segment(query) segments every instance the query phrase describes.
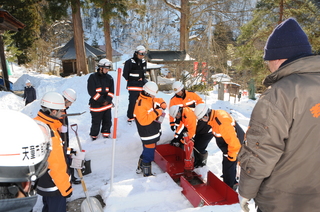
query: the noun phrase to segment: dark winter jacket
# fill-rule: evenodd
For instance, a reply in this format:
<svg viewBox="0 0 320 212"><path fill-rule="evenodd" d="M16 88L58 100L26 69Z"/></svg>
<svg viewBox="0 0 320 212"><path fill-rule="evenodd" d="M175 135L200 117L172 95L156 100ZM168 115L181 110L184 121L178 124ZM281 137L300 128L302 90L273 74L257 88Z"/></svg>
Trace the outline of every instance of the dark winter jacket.
<svg viewBox="0 0 320 212"><path fill-rule="evenodd" d="M306 211L319 211L320 205L320 171L319 167L320 161L319 153L320 149L320 97L319 93L320 81L320 56L310 56L298 59L287 64L281 67L265 79L264 84L269 87L261 96L252 113L251 118L246 136L247 140L243 145L239 154L239 158L241 169L241 175L239 185L239 192L241 196L248 198L255 198L255 201L263 212Z"/></svg>
<svg viewBox="0 0 320 212"><path fill-rule="evenodd" d="M112 77L108 74L102 74L98 72L94 72L96 73L92 73L88 79L87 84L87 89L90 96L91 97L89 101L90 109L90 111L95 112L99 112L107 110L112 108L112 102L114 94L114 81Z"/></svg>
<svg viewBox="0 0 320 212"><path fill-rule="evenodd" d="M26 105L34 101L35 99L36 101L36 92L33 86L26 86L24 89L24 93L23 97L25 100L25 105Z"/></svg>
<svg viewBox="0 0 320 212"><path fill-rule="evenodd" d="M61 195L66 197L72 193L72 187L70 181L70 177L68 173L68 168L66 162L66 157L63 148L62 141L60 137L58 129L62 126L61 122L56 118L51 116L44 113L40 110L35 120L41 121L49 126L51 130L52 134L52 149L49 156L48 161L48 170L44 175L39 178L37 189L38 193L42 196L54 196Z"/></svg>
<svg viewBox="0 0 320 212"><path fill-rule="evenodd" d="M155 121L158 117L162 114L163 110L159 108L156 108L155 105L157 105L152 97L145 95L144 96L144 92L141 92L136 103L134 110L134 115L136 119L136 124L138 132L143 143L144 144L150 144L155 143L160 140L161 132L161 124ZM161 98L157 98L158 100Z"/></svg>
<svg viewBox="0 0 320 212"><path fill-rule="evenodd" d="M146 83L145 74L147 70L147 61L144 59L141 60L136 57L136 55L133 55L135 56L125 62L124 68L123 71L123 76L127 81L127 87L128 91L140 91L144 90L142 88L145 83Z"/></svg>

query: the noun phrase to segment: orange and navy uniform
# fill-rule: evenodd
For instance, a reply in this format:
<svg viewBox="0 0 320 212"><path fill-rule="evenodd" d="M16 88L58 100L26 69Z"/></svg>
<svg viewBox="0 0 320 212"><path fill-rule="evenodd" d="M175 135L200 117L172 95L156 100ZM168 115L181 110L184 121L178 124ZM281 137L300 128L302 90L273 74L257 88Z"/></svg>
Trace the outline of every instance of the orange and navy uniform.
<svg viewBox="0 0 320 212"><path fill-rule="evenodd" d="M174 105L179 105L177 106L184 107L195 108L195 106L204 102L200 96L195 93L190 91L184 90L185 95L183 96L185 97L181 97L177 95L175 95L171 98L169 106L170 107ZM169 116L170 126L178 125L178 123L176 123L174 117Z"/></svg>
<svg viewBox="0 0 320 212"><path fill-rule="evenodd" d="M232 116L230 114L223 110L211 110L210 118L209 119L208 123L212 128L212 132L214 135L216 139L216 143L223 153L225 156L227 153L228 160L232 161L236 161L237 159L238 152L240 151L241 144L239 138L237 137L236 128L235 130L236 123Z"/></svg>
<svg viewBox="0 0 320 212"><path fill-rule="evenodd" d="M87 83L87 89L90 96L91 97L89 101L91 117L91 121L90 136L96 140L100 130L103 137L110 137L110 131L112 124L112 120L111 109L113 105L112 101L114 96L114 81L112 77L108 74L102 74L99 70L89 76ZM103 127L100 128L101 122Z"/></svg>
<svg viewBox="0 0 320 212"><path fill-rule="evenodd" d="M108 74L102 74L98 71L90 75L87 85L87 89L90 96L91 97L89 101L90 109L91 112L101 112L112 108L112 102L114 95L114 81L112 77Z"/></svg>
<svg viewBox="0 0 320 212"><path fill-rule="evenodd" d="M196 132L196 128L197 120L195 115L192 109L188 107L184 107L183 109L182 107L182 112L179 124L176 129L174 137L176 138L180 138L180 140L183 136L183 134L187 129L189 139L193 139L193 136L194 138Z"/></svg>
<svg viewBox="0 0 320 212"><path fill-rule="evenodd" d="M145 59L140 60L134 55L135 56L126 61L124 67L122 76L124 77L127 82L127 87L128 91L141 91L143 90L143 86L145 83L145 75L147 68L147 63Z"/></svg>
<svg viewBox="0 0 320 212"><path fill-rule="evenodd" d="M71 194L73 190L70 181L70 177L68 173L68 168L66 162L66 158L65 154L63 150L63 143L60 137L58 130L62 125L58 118L53 117L44 113L40 110L37 115L34 119L42 122L46 124L50 127L52 136L52 149L48 158L48 167L47 171L44 175L39 178L37 189L38 193L42 196L54 196L61 195L65 197Z"/></svg>
<svg viewBox="0 0 320 212"><path fill-rule="evenodd" d="M135 106L134 110L134 114L139 135L143 144L150 144L155 143L160 140L161 132L161 124L157 122L156 121L158 117L162 114L163 110L157 107L156 105L164 105L163 100L164 99L158 98L153 98L144 94L144 92L141 92Z"/></svg>

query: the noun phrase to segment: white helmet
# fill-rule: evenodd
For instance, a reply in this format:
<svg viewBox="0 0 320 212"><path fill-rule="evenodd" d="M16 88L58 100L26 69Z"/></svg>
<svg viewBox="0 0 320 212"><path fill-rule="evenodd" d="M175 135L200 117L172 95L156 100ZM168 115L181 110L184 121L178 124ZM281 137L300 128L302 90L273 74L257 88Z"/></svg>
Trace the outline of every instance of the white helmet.
<svg viewBox="0 0 320 212"><path fill-rule="evenodd" d="M177 115L180 109L180 106L176 105L174 105L169 108L169 113L171 117L175 118Z"/></svg>
<svg viewBox="0 0 320 212"><path fill-rule="evenodd" d="M194 112L198 120L202 118L207 114L210 109L209 108L206 104L202 103L203 104L198 104L195 108Z"/></svg>
<svg viewBox="0 0 320 212"><path fill-rule="evenodd" d="M70 88L68 88L64 90L63 93L64 98L65 98L71 102L73 103L76 99L77 95L76 97L76 92L72 89Z"/></svg>
<svg viewBox="0 0 320 212"><path fill-rule="evenodd" d="M172 84L172 88L175 94L176 93L177 93L181 91L184 87L184 85L179 81L177 81Z"/></svg>
<svg viewBox="0 0 320 212"><path fill-rule="evenodd" d="M149 94L153 95L154 96L156 95L158 91L158 87L156 83L152 81L149 81L143 86L143 90Z"/></svg>
<svg viewBox="0 0 320 212"><path fill-rule="evenodd" d="M140 45L136 47L136 52L142 51L145 52L146 50L146 48L144 46Z"/></svg>
<svg viewBox="0 0 320 212"><path fill-rule="evenodd" d="M47 168L47 159L50 153L51 143L51 135L49 127L44 123L34 120L28 116L20 112L11 110L0 110L0 116L4 121L0 121L0 133L1 137L0 148L0 183L6 183L34 181L46 172Z"/></svg>
<svg viewBox="0 0 320 212"><path fill-rule="evenodd" d="M107 59L103 58L105 59L101 59L98 64L98 67L107 68L111 68L112 64L112 62Z"/></svg>
<svg viewBox="0 0 320 212"><path fill-rule="evenodd" d="M65 103L64 99L62 95L56 92L50 91L52 92L48 92L45 94L44 95L41 100L41 106L51 109L62 110L60 109L65 109Z"/></svg>
<svg viewBox="0 0 320 212"><path fill-rule="evenodd" d="M31 83L30 80L27 79L25 83L26 84Z"/></svg>

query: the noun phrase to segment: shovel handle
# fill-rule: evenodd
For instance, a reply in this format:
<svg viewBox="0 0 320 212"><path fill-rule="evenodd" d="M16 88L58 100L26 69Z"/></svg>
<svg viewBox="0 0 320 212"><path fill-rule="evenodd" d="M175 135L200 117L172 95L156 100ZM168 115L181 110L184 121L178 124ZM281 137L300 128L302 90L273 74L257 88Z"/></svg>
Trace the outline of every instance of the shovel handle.
<svg viewBox="0 0 320 212"><path fill-rule="evenodd" d="M70 125L71 129L77 134L78 126L77 124L74 124Z"/></svg>
<svg viewBox="0 0 320 212"><path fill-rule="evenodd" d="M93 212L94 212L93 207L91 204L90 198L87 190L86 184L85 184L81 170L82 169L77 169L78 174L80 178L81 182L86 198L87 202L89 206L90 211Z"/></svg>

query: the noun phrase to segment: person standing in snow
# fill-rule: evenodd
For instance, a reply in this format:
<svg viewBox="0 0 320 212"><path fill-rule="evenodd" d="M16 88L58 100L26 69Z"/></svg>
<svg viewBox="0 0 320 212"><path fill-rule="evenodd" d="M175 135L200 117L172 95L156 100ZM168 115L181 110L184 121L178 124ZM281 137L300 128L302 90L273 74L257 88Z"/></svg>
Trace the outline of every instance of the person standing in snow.
<svg viewBox="0 0 320 212"><path fill-rule="evenodd" d="M26 105L34 101L35 99L36 101L36 92L34 88L31 84L30 80L26 80L26 83L25 81L26 86L24 88L24 93L23 98L25 101L25 105Z"/></svg>
<svg viewBox="0 0 320 212"><path fill-rule="evenodd" d="M202 120L205 123L212 128L212 133L215 137L217 146L219 147L223 154L222 168L223 180L228 186L235 190L236 190L237 186L236 174L237 160L238 153L240 149L242 143L244 139L244 132L237 122L233 118L230 114L223 110L217 110L211 109L205 104L200 104L196 106L194 113L198 120ZM206 140L203 144L196 147L201 152L206 149L210 140Z"/></svg>
<svg viewBox="0 0 320 212"><path fill-rule="evenodd" d="M240 204L244 211L249 211L247 200L254 199L259 211L266 212L274 211L278 212L291 211L319 211L320 205L320 169L316 168L320 165L319 151L320 147L320 132L319 128L320 100L319 96L320 74L320 56L314 56L306 34L295 19L289 18L278 25L270 35L264 48L264 58L271 73L265 78L264 85L268 88L260 97L253 110L246 135L246 140L241 149L238 158L240 162L241 170L239 185L239 194L243 197Z"/></svg>
<svg viewBox="0 0 320 212"><path fill-rule="evenodd" d="M112 63L107 59L101 59L98 64L98 68L96 72L90 75L87 82L87 89L90 96L91 97L89 101L91 117L91 124L90 135L92 140L96 140L100 131L104 138L110 138L110 131L112 124L112 120L111 109L113 106L112 102L114 94L114 81L111 75L108 74L108 72L112 67Z"/></svg>
<svg viewBox="0 0 320 212"><path fill-rule="evenodd" d="M67 114L67 109L75 102L77 95L76 97L76 92L72 89L70 88L68 88L64 90L62 96L63 94L66 109L61 111L63 116ZM61 123L66 127L66 132L64 133L60 133L62 139L64 143L64 150L67 151L67 149L69 146L69 123L68 116L64 116L60 117L60 119ZM82 182L74 176L74 169L70 167L72 160L71 155L67 155L67 160L71 175L71 182L74 184L79 184Z"/></svg>
<svg viewBox="0 0 320 212"><path fill-rule="evenodd" d="M64 99L62 95L56 92L46 92L42 98L40 104L41 104L41 108L37 115L34 119L38 121L42 122L49 126L51 133L52 145L52 149L48 158L48 168L46 172L43 176L39 178L37 189L38 194L42 196L43 207L42 212L61 211L66 211L66 198L71 196L73 191L72 186L70 182L70 176L68 170L69 170L66 161L66 156L63 147L63 142L60 136L60 133L65 133L67 128L63 126L59 119L61 116L62 112L65 108L65 103Z"/></svg>
<svg viewBox="0 0 320 212"><path fill-rule="evenodd" d="M142 46L138 46L135 51L133 57L126 61L124 66L123 73L122 77L123 76L127 82L127 89L129 93L129 102L127 112L128 123L131 123L134 119L133 114L134 108L136 101L138 98L140 93L143 89L144 84L148 81L145 78L145 74L147 70L147 62L144 58L146 54L146 49Z"/></svg>
<svg viewBox="0 0 320 212"><path fill-rule="evenodd" d="M41 122L37 122L23 113L12 110L6 110L0 109L0 117L7 121L0 122L0 132L2 141L0 144L0 211L11 212L28 212L32 211L34 206L37 202L38 196L36 192L37 180L46 172L48 164L47 160L50 153L50 147L51 139L49 127ZM17 129L19 129L19 133L17 133Z"/></svg>
<svg viewBox="0 0 320 212"><path fill-rule="evenodd" d="M136 124L139 135L142 142L143 148L142 153L138 162L138 166L136 172L138 174L142 173L145 177L153 175L151 169L151 163L154 159L156 144L160 139L161 133L161 122L159 119L163 114L166 107L165 101L161 98L155 98L158 91L158 87L155 82L149 81L143 86L143 90L140 94L136 103L134 110L134 116L136 120Z"/></svg>

